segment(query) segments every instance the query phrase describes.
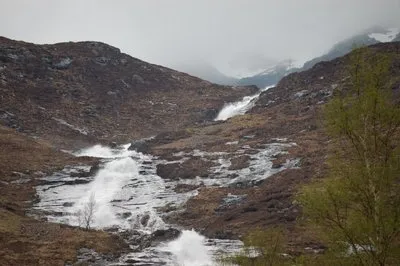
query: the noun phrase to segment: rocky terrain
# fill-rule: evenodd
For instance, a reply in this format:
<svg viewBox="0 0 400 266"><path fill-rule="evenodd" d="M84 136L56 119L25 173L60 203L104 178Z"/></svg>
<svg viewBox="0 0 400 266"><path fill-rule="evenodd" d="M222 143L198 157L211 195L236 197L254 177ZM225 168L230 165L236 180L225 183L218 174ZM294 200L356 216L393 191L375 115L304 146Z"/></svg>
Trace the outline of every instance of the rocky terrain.
<svg viewBox="0 0 400 266"><path fill-rule="evenodd" d="M329 140L324 133L321 112L323 106L337 90L345 90L350 82L349 75L350 56L345 56L328 62L321 62L306 72L294 73L282 79L275 87L263 92L251 111L242 116L234 117L224 122L206 126L191 128L191 134L177 136L175 140L164 144L156 138L151 141L151 153L175 161L187 155L181 152L198 149L209 153L208 157L194 156L178 166L174 165L173 169L168 169L167 173L173 172L172 176L184 178L199 176L218 178L213 171L207 171L210 167L209 163L219 163L214 157L230 159L232 168L246 168L256 159L252 157L264 145L279 143L296 144L286 146L282 151L272 156L272 169L282 170L255 185L239 183L225 187L206 187L200 183L199 194L188 202L184 211L168 217L171 221L190 227L200 228L205 235L216 237L240 237L254 227L264 228L273 225L282 224L292 231L291 240L292 246L298 248L312 243L308 236L301 233L303 229L295 221L301 211L293 201L293 197L299 186L315 178L322 178ZM389 54L393 60L391 67L391 87L397 96L400 91L400 43L377 44L370 48L373 53ZM284 164L291 160L295 163L297 158L299 162L285 170ZM244 150L238 157L237 150ZM164 169L160 168L161 176ZM172 178L167 174L166 178Z"/></svg>
<svg viewBox="0 0 400 266"><path fill-rule="evenodd" d="M232 87L215 85L191 76L135 59L106 44L92 42L37 45L0 38L0 49L0 130L0 168L1 216L0 233L3 256L7 265L28 263L37 264L51 257L50 265L76 261L80 254L95 251L106 254L105 260L126 251L126 243L117 236L95 231L83 231L72 227L43 222L40 231L32 229L39 222L24 215L35 199L35 186L40 183L40 178L67 165L96 165L96 158L77 157L61 152L59 148L71 150L99 143L114 145L132 142L131 149L155 156L157 175L171 184L173 190L179 194L197 190L197 194L182 205L167 205L158 209L164 221L182 228L194 228L209 237L221 239L228 238L233 239L240 238L254 228L266 228L273 225L282 225L290 231L289 245L294 254L322 248L296 220L301 212L293 197L300 186L314 178L323 178L329 140L322 130L321 109L335 92L346 88L349 82L349 55L331 61L319 63L307 71L288 75L274 87L262 93L252 109L244 115L236 116L224 121L213 121L225 102L232 102L255 92L254 87ZM372 52L392 54L391 86L396 93L400 92L400 42L372 45ZM57 254L58 245L65 245L65 253ZM140 236L145 246L149 246L149 240ZM67 244L62 240L71 239Z"/></svg>
<svg viewBox="0 0 400 266"><path fill-rule="evenodd" d="M255 87L241 87L219 86L185 74L159 66L150 64L121 53L119 49L98 42L62 43L51 45L38 45L10 40L0 37L0 120L2 124L29 135L42 137L61 147L77 147L100 141L109 142L121 142L139 138L152 136L163 131L169 131L213 119L224 103L236 100L255 91Z"/></svg>

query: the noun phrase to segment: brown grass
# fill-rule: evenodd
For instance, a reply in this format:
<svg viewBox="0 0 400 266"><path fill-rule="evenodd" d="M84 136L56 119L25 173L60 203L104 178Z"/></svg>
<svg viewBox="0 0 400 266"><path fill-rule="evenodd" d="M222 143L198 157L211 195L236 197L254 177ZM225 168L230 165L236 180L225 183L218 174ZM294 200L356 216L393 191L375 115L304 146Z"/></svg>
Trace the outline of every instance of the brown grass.
<svg viewBox="0 0 400 266"><path fill-rule="evenodd" d="M76 261L77 250L83 247L94 249L98 252L116 255L127 250L126 244L117 237L101 231L85 231L81 229L68 226L35 220L24 215L25 209L29 207L29 203L35 195L36 171L41 171L49 173L58 169L62 169L66 164L89 163L95 162L90 158L76 158L56 150L44 142L35 140L22 135L10 129L0 126L0 265L63 265L67 262L72 262ZM24 173L24 178L31 178L30 182L22 184L10 183L20 178L20 175L12 172Z"/></svg>

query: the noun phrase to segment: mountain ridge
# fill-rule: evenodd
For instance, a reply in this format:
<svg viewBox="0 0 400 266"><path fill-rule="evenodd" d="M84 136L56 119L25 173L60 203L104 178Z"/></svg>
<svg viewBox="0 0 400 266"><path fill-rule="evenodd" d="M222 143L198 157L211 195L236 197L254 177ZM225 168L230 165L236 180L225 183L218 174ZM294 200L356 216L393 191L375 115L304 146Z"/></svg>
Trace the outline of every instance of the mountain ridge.
<svg viewBox="0 0 400 266"><path fill-rule="evenodd" d="M253 87L237 87L216 85L187 74L142 61L120 52L119 49L100 42L68 42L49 45L39 45L15 41L0 37L0 90L3 95L0 99L0 121L3 125L10 126L28 134L46 138L61 146L80 142L89 144L98 141L126 141L151 135L161 131L171 131L189 124L211 121L225 102L236 100L257 90Z"/></svg>

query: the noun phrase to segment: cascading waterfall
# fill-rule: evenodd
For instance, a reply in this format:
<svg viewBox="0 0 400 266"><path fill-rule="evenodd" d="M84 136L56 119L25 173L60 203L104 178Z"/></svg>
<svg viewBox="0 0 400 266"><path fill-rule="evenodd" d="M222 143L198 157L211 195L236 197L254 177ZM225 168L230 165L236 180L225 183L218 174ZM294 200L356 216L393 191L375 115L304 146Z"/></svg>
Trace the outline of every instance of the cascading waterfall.
<svg viewBox="0 0 400 266"><path fill-rule="evenodd" d="M101 229L113 227L121 230L128 229L134 229L146 233L150 233L156 230L168 228L156 210L171 204L178 207L198 192L195 190L184 193L175 193L174 188L178 183L193 182L199 181L206 185L214 185L227 186L238 183L256 182L284 169L296 167L298 160L288 160L280 169L272 169L271 159L285 149L297 144L287 143L287 139L276 139L276 142L267 144L255 154L251 154L252 162L248 168L239 170L229 170L230 161L224 158L225 153L210 153L194 150L190 156L199 156L205 159L218 157L216 162L221 166L212 168L214 173L214 178L197 180L182 180L178 181L164 180L156 174L157 159L151 156L128 150L129 145L125 145L118 148L111 148L98 145L73 153L77 156L88 156L101 158L101 165L94 177L83 177L75 174L79 171L88 171L90 167L67 167L62 171L51 176L45 177L45 185L37 187L37 192L40 198L40 202L36 204L35 208L46 213L48 220L55 222L78 225L77 213L84 208L92 194L96 203L96 208L92 226ZM237 252L243 244L239 241L215 239L207 239L194 231L184 230L180 237L168 243L162 243L155 247L150 247L139 252L128 254L120 259L123 266L125 260L133 259L145 265L190 266L212 266L219 265L212 260L223 250L230 254ZM242 101L225 106L221 111L217 119L224 120L247 111L253 106L256 100L262 92L270 88L268 87L254 95L245 97ZM231 156L238 156L244 154L249 147L242 146ZM237 174L237 178L225 178L231 174Z"/></svg>
<svg viewBox="0 0 400 266"><path fill-rule="evenodd" d="M241 100L240 101L227 104L222 108L218 115L215 119L215 121L223 121L235 116L244 114L251 109L254 105L261 93L275 86L276 85L272 85L265 88L261 90L257 93L251 96L246 96Z"/></svg>
<svg viewBox="0 0 400 266"><path fill-rule="evenodd" d="M115 227L122 229L133 229L150 233L156 230L168 227L154 209L164 206L169 203L179 204L187 200L193 194L176 194L155 172L154 166L148 163L155 159L150 156L128 150L128 144L118 149L113 149L97 145L75 153L76 156L88 156L102 158L103 164L93 179L83 184L66 186L64 182L73 180L70 169L46 178L48 185L38 186L37 190L41 200L34 208L50 213L47 217L51 221L74 225L78 225L77 213L84 208L92 194L95 200L95 209L92 227L101 229ZM205 238L194 231L184 230L178 239L155 248L143 251L144 263L149 263L149 258L156 258L154 265L162 264L167 265L209 266L214 265L208 248L205 244ZM132 257L141 257L135 252Z"/></svg>

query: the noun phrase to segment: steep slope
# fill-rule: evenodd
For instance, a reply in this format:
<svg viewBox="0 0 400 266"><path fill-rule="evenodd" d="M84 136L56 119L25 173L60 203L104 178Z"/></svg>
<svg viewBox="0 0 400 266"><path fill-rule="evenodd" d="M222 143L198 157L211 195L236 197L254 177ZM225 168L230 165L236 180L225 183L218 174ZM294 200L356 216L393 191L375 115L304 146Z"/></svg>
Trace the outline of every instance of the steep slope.
<svg viewBox="0 0 400 266"><path fill-rule="evenodd" d="M0 38L0 120L2 124L34 136L41 136L61 146L78 145L101 140L108 141L125 141L136 138L150 136L162 131L169 131L191 124L212 120L225 101L231 101L255 91L255 88L241 88L215 85L195 77L133 58L108 45L96 42L62 43L51 45L37 45Z"/></svg>

